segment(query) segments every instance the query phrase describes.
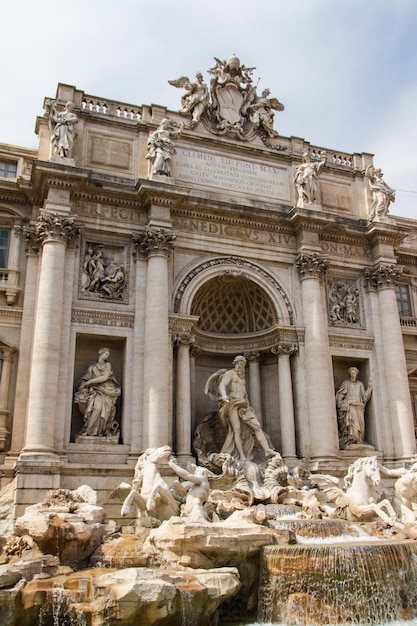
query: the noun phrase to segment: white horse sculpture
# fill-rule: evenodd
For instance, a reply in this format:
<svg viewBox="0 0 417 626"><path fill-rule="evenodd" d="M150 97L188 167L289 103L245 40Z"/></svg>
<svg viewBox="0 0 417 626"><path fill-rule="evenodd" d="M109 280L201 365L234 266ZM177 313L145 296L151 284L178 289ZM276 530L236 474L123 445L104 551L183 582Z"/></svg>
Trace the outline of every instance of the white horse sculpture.
<svg viewBox="0 0 417 626"><path fill-rule="evenodd" d="M157 448L149 448L139 458L136 464L134 478L131 485L123 483L112 493L112 497L125 497L121 511L122 516L129 515L133 503L136 507L140 516L153 518L161 522L179 514L181 504L160 473L161 465L167 464L172 458L172 450L168 445Z"/></svg>
<svg viewBox="0 0 417 626"><path fill-rule="evenodd" d="M359 521L367 521L376 516L391 526L399 521L391 504L386 498L376 503L373 494L373 488L379 485L381 478L379 465L376 456L358 458L348 469L348 473L344 480L344 489L340 488L338 479L329 475L312 474L311 479L315 481L321 490L324 491L329 501L334 501L337 506L335 514L340 514L350 522Z"/></svg>

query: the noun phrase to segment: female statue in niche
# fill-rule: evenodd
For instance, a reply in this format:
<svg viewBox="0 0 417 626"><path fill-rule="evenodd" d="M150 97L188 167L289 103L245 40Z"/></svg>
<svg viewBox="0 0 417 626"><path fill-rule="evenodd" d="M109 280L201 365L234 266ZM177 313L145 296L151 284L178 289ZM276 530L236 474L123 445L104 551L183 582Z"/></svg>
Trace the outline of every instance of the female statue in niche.
<svg viewBox="0 0 417 626"><path fill-rule="evenodd" d="M103 347L98 352L98 360L88 366L78 383L74 399L78 406L84 418L83 427L80 434L85 436L112 437L119 436L119 426L115 419L116 404L121 392L121 387L113 374L111 365L108 359L110 355L110 349Z"/></svg>

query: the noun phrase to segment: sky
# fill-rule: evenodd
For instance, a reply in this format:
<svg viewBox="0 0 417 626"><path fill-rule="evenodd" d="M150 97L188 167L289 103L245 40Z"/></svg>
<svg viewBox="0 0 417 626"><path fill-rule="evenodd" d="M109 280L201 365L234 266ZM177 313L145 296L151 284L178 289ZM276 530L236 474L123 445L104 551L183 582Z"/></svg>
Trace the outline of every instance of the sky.
<svg viewBox="0 0 417 626"><path fill-rule="evenodd" d="M44 0L2 0L0 50L2 60L0 106L0 142L36 148L37 138L34 132L36 117L43 114L44 97L55 97L58 82L73 85L88 94L136 105L155 103L178 111L182 91L169 85L167 80L186 75L192 78L200 70L208 83L207 70L215 65L214 56L224 60L236 53L243 65L255 68L254 81L259 80L259 92L266 88L285 105L285 110L275 115L275 128L280 135L302 137L313 145L331 150L374 154L374 166L382 169L386 183L396 190L396 202L389 207L392 215L417 218L417 0L70 0L64 3L51 3Z"/></svg>

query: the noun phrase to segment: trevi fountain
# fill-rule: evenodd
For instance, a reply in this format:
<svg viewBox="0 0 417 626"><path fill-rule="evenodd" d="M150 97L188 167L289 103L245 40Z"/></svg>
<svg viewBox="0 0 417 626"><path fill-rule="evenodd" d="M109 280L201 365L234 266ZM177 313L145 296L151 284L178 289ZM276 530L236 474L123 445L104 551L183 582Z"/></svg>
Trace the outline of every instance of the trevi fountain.
<svg viewBox="0 0 417 626"><path fill-rule="evenodd" d="M310 472L299 466L289 469L264 432L248 399L245 383L245 356L236 356L231 369L219 369L208 378L205 395L218 403L218 411L208 414L197 429L194 445L198 464L180 465L169 446L147 449L137 461L131 483L121 483L111 496L120 501L123 526L107 519L104 509L96 504L96 492L85 484L74 491L62 489L52 491L43 502L27 507L25 513L13 523L9 516L11 495L6 487L1 496L2 525L0 579L0 613L2 626L215 626L256 622L291 625L416 623L417 617L417 462L406 468L388 469L379 463L376 455L357 457L343 477ZM81 380L96 380L93 372ZM356 382L355 372L350 372L350 381Z"/></svg>

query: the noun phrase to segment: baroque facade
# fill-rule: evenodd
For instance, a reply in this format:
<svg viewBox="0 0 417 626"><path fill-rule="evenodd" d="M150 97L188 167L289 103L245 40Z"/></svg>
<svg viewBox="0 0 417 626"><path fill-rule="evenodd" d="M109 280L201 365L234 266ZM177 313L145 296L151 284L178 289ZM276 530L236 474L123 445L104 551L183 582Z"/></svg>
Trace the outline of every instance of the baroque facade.
<svg viewBox="0 0 417 626"><path fill-rule="evenodd" d="M315 146L300 138L280 136L274 127L274 114L285 107L265 89L259 96L252 81L254 68L247 68L234 56L208 70L209 86L199 72L194 81L184 77L169 82L183 91L177 112L155 105L135 106L89 95L71 86L59 83L55 100L45 99L45 114L36 121L37 151L0 144L1 267L0 272L0 466L3 486L14 480L16 514L55 487L74 489L83 481L95 488L116 518L119 507L107 498L122 479L129 479L137 458L146 448L171 445L180 463L193 458L196 429L216 407L204 393L205 381L219 368L229 368L236 354L246 357L248 395L263 429L290 467L300 463L312 469L342 470L357 457L376 453L386 466L404 465L416 453L414 399L417 394L417 221L389 216L389 205L396 197L367 153L348 154ZM348 371L353 370L350 381L357 397L348 410ZM357 419L356 431L348 423Z"/></svg>

